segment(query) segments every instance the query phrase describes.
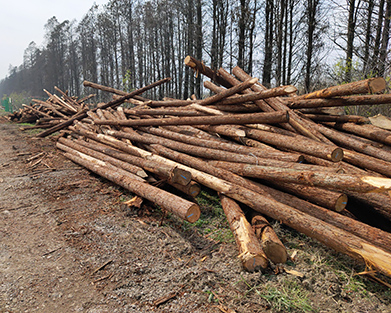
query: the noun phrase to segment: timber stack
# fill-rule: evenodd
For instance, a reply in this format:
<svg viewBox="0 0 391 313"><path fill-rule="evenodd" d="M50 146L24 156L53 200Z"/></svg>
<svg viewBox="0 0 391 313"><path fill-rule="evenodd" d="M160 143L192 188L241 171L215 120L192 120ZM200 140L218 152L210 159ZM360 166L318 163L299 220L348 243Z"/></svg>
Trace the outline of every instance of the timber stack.
<svg viewBox="0 0 391 313"><path fill-rule="evenodd" d="M32 103L29 105L23 104L21 109L9 115L8 117L11 121L21 123L35 123L35 126L26 126L19 128L22 130L35 129L33 128L43 129L50 128L68 119L82 111L87 109L90 105L85 102L94 97L96 94L91 94L81 99L73 96L69 96L68 93L55 86L54 88L60 95L50 93L50 92L44 89L44 92L48 95L48 99L44 101L39 99L32 99Z"/></svg>
<svg viewBox="0 0 391 313"><path fill-rule="evenodd" d="M114 100L91 110L81 111L78 115L39 134L40 138L62 129L66 129L56 144L69 159L118 184L140 197L150 200L188 222L195 222L201 213L195 199L203 185L216 191L220 197L222 206L237 243L240 259L245 269L250 271L267 268L271 264L285 263L288 258L287 251L265 217L276 220L320 242L365 264L375 271L391 276L391 203L390 199L391 181L391 132L368 124L368 119L360 116L325 114L325 108L352 105L390 103L390 95L382 94L386 82L380 77L344 85L331 87L298 97L294 86L283 86L267 89L237 66L233 70L233 76L223 69L215 71L189 56L184 60L187 66L211 79L203 84L214 94L204 99L164 99L160 101L150 100L140 96L143 92L169 80L165 79L129 93L90 82L84 82L85 86L114 93ZM186 196L180 197L155 186L155 182L163 182L176 188ZM126 109L121 106L126 101L134 106Z"/></svg>

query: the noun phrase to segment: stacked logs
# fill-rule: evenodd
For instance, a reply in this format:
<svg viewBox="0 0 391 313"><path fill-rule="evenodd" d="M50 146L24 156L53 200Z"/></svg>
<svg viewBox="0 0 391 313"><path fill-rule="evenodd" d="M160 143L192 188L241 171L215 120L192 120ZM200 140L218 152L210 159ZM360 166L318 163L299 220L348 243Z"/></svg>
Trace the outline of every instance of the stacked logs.
<svg viewBox="0 0 391 313"><path fill-rule="evenodd" d="M88 109L89 105L85 102L96 95L91 94L81 99L68 95L68 93L55 86L54 88L60 95L50 93L45 88L44 91L48 96L47 100L32 99L32 103L29 105L23 104L21 109L9 115L8 117L12 122L27 123L35 123L35 126L26 126L19 128L22 130L32 129L36 128L43 129L50 128L67 120L82 111Z"/></svg>
<svg viewBox="0 0 391 313"><path fill-rule="evenodd" d="M56 145L72 160L190 222L196 221L201 214L194 198L202 185L218 192L225 214L236 239L242 264L248 270L264 269L270 262L277 264L287 261L286 250L263 215L279 221L391 277L391 237L389 225L379 223L374 227L358 219L350 212L361 213L357 208L365 208L385 222L391 222L390 194L391 184L390 132L368 125L363 117L324 114L325 110L302 111L303 108L319 108L318 102L328 102L327 107L357 103L349 98L366 97L359 104L388 98L377 94L386 88L384 80L377 78L329 88L301 96L295 96L296 87L289 86L267 89L239 68L233 68L234 77L222 69L216 72L189 56L184 62L196 71L205 75L226 88L219 87L211 82L205 82L205 87L216 94L204 99L151 101L140 96L145 87L130 93L88 82L84 85L114 93L119 97L99 108L85 112L69 123L62 123L61 128L68 127L68 138L60 138ZM155 186L156 182L169 184L186 193L187 197L180 197ZM133 103L133 108L125 109L118 105L126 101ZM305 103L306 107L296 107Z"/></svg>

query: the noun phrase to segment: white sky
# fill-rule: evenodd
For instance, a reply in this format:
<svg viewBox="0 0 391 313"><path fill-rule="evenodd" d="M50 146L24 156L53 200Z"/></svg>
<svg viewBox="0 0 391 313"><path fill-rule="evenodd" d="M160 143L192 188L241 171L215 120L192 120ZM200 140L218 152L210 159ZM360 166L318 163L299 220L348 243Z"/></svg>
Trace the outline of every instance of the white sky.
<svg viewBox="0 0 391 313"><path fill-rule="evenodd" d="M24 51L32 40L39 46L43 43L45 31L44 26L51 17L55 16L59 22L66 20L71 21L75 19L79 22L95 2L98 5L106 4L110 0L0 0L0 80L8 75L9 65L18 66L22 64Z"/></svg>

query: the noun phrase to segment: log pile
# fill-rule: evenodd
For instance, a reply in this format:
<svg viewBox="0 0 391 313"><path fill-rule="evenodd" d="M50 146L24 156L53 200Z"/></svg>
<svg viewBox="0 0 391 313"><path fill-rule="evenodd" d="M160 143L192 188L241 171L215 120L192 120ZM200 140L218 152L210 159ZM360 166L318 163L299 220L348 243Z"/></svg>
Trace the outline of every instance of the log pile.
<svg viewBox="0 0 391 313"><path fill-rule="evenodd" d="M89 96L79 99L73 96L69 96L68 93L55 86L54 88L60 95L50 93L50 92L44 89L44 91L48 96L47 100L32 99L32 103L29 105L23 104L21 109L9 115L8 117L11 121L21 123L34 123L36 126L26 126L19 128L22 130L32 129L36 128L43 129L50 128L69 119L80 112L89 108L89 104L85 102L95 96L95 94L90 94Z"/></svg>
<svg viewBox="0 0 391 313"><path fill-rule="evenodd" d="M270 262L274 264L284 263L288 257L284 246L273 231L265 216L281 222L315 239L332 248L366 264L370 268L391 277L391 235L390 231L391 213L390 197L391 183L391 132L369 125L366 118L354 116L325 114L320 108L347 105L364 103L384 103L389 95L379 95L385 88L384 79L377 78L329 88L300 96L295 95L296 88L288 85L268 90L238 67L233 70L234 76L222 69L215 72L190 56L184 62L197 72L205 75L225 88L217 86L212 82L205 82L205 87L211 90L215 95L202 99L152 101L139 96L146 90L166 81L161 81L129 93L85 81L85 86L107 91L115 94L114 100L93 110L83 111L75 117L38 135L42 137L61 129L67 129L56 145L70 159L189 222L195 222L201 214L195 198L202 185L214 190L219 194L222 206L238 246L239 257L245 269L251 271L268 267ZM157 187L156 182L172 185L187 196L180 197ZM134 108L125 109L120 106L125 100L134 103ZM375 215L378 220L375 228L367 219ZM358 220L360 213L365 219Z"/></svg>

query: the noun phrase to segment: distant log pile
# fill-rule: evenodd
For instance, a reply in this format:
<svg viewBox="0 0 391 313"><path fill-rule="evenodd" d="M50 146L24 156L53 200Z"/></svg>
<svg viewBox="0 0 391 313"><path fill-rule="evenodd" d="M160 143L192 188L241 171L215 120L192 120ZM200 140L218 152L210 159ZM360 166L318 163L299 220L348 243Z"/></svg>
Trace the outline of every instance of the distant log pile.
<svg viewBox="0 0 391 313"><path fill-rule="evenodd" d="M191 57L187 57L184 62L196 71L209 77L224 88L207 81L204 85L215 94L204 99L152 101L138 96L144 91L166 81L160 81L131 93L88 82L84 85L116 94L114 101L83 113L38 135L42 137L61 129L67 129L56 145L71 160L112 181L190 222L194 222L200 217L200 209L195 200L201 185L213 189L220 195L221 203L237 242L240 260L245 268L251 271L268 267L269 263L284 263L288 257L284 247L262 214L281 222L315 239L332 248L366 264L371 268L391 277L391 204L390 200L391 180L391 132L367 124L367 118L354 116L325 114L326 110L308 113L307 108L319 108L342 105L353 105L358 98L357 103L386 103L389 95L377 95L385 89L385 79L377 78L329 88L300 96L295 95L296 88L288 85L268 90L238 67L233 69L234 76L222 69L216 72ZM181 198L151 184L158 181L171 185L189 196ZM129 110L120 106L126 99L135 104ZM376 215L378 227L372 227L367 219ZM356 213L365 217L361 221L355 217ZM246 206L246 216L242 210Z"/></svg>
<svg viewBox="0 0 391 313"><path fill-rule="evenodd" d="M92 94L79 100L77 97L69 96L67 92L64 92L59 88L55 86L54 89L61 95L52 94L46 90L43 91L50 97L45 101L37 99L32 99L32 104L30 105L22 104L23 108L22 108L8 116L9 119L14 122L25 123L35 123L35 126L27 126L20 128L23 130L38 128L43 129L50 128L67 120L82 111L88 109L88 104L85 102L96 95Z"/></svg>

